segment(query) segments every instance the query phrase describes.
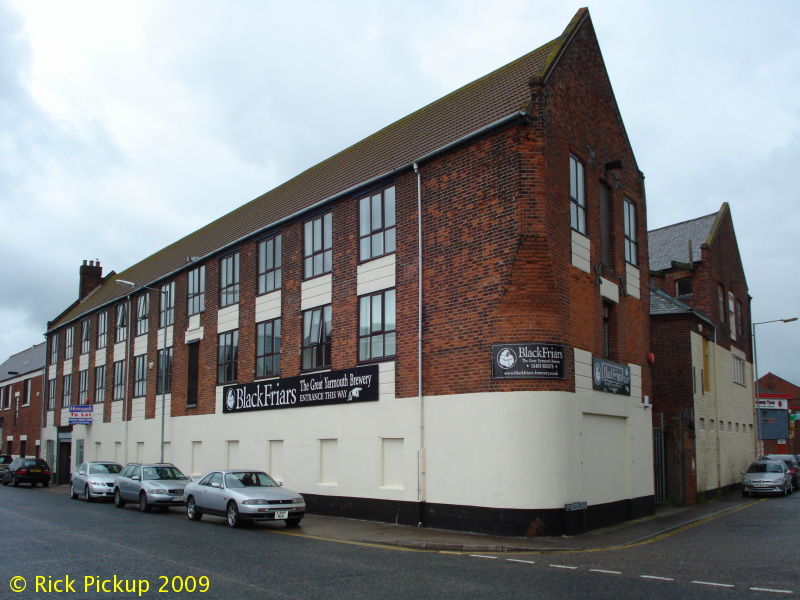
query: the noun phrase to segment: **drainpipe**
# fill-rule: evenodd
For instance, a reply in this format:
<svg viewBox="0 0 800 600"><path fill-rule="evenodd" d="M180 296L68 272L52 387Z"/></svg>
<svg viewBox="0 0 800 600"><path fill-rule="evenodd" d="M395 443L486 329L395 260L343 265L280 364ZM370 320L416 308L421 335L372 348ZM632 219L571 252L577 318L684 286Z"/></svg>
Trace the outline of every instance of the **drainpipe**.
<svg viewBox="0 0 800 600"><path fill-rule="evenodd" d="M412 166L417 177L418 243L418 365L418 389L420 446L418 452L418 493L419 515L418 527L422 527L424 523L424 506L426 498L425 423L425 410L423 392L423 333L422 329L423 323L423 249L422 226L422 198L421 175L418 163L414 162Z"/></svg>
<svg viewBox="0 0 800 600"><path fill-rule="evenodd" d="M128 452L128 422L129 382L129 362L130 344L132 336L132 325L133 321L131 317L131 295L128 293L126 305L126 339L124 374L125 391L123 409L124 434L123 455L123 464L127 464L128 460L127 454ZM112 403L113 401L113 391L112 393Z"/></svg>

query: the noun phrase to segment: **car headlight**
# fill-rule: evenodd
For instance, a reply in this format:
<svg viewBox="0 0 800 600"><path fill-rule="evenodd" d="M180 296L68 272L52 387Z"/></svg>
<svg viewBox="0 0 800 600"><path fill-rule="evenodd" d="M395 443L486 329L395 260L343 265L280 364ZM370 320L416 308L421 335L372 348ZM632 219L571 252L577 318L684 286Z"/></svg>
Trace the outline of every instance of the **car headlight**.
<svg viewBox="0 0 800 600"><path fill-rule="evenodd" d="M304 503L304 501L303 497L299 496L294 498L293 497L293 502L296 503Z"/></svg>
<svg viewBox="0 0 800 600"><path fill-rule="evenodd" d="M161 488L156 488L149 490L149 493L156 495L165 495L169 492L165 489Z"/></svg>
<svg viewBox="0 0 800 600"><path fill-rule="evenodd" d="M242 502L242 504L247 505L265 505L270 504L270 501L265 499L249 499L251 500L246 500Z"/></svg>
<svg viewBox="0 0 800 600"><path fill-rule="evenodd" d="M101 486L104 485L104 482L98 481L90 481L91 485Z"/></svg>

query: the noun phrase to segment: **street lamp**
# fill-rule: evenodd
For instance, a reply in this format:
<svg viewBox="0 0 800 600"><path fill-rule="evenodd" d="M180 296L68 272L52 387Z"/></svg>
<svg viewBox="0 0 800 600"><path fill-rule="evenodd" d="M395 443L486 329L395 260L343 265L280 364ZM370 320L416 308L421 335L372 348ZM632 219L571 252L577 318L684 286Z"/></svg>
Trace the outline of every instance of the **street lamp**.
<svg viewBox="0 0 800 600"><path fill-rule="evenodd" d="M757 459L763 452L760 422L760 413L758 387L757 349L756 344L756 326L775 322L787 323L797 321L799 317L791 317L793 318L778 319L762 322L752 323L753 356L754 379L753 382L754 404L756 421L757 443Z"/></svg>
<svg viewBox="0 0 800 600"><path fill-rule="evenodd" d="M162 357L162 361L157 361L158 365L157 369L160 368L162 377L161 382L161 421L160 444L160 463L164 462L165 417L166 378L167 346L167 310L169 295L169 290L161 289L138 284L129 281L117 279L116 283L139 289L146 289L156 291L162 294L162 305L164 308L163 338ZM127 343L131 343L129 338ZM158 374L156 380L158 383ZM126 420L128 415L125 415Z"/></svg>

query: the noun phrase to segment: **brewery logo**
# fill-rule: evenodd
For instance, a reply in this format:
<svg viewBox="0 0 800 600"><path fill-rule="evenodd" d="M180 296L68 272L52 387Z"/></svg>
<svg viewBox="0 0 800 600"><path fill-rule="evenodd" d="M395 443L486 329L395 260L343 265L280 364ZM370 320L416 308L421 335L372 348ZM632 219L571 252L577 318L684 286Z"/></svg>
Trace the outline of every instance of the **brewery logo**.
<svg viewBox="0 0 800 600"><path fill-rule="evenodd" d="M509 348L503 348L497 356L497 362L500 367L504 369L509 369L513 367L516 363L517 357L513 350Z"/></svg>
<svg viewBox="0 0 800 600"><path fill-rule="evenodd" d="M227 395L226 399L226 403L228 410L232 410L234 408L235 404L235 396L233 390L234 389L229 389Z"/></svg>

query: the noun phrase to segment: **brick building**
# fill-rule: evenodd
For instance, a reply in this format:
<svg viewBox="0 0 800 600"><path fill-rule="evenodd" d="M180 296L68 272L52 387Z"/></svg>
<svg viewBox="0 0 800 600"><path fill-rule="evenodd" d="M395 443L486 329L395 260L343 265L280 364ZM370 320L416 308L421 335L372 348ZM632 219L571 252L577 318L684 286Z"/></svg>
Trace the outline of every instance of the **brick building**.
<svg viewBox="0 0 800 600"><path fill-rule="evenodd" d="M786 438L786 442L782 447L778 444L778 440L764 440L764 453L781 453L800 454L800 440L797 434L797 423L796 418L791 418L792 414L796 415L800 414L800 387L770 372L759 378L758 383L759 399L774 399L778 397L785 399L788 406L787 413L788 422L787 424L788 434Z"/></svg>
<svg viewBox="0 0 800 600"><path fill-rule="evenodd" d="M313 512L502 534L559 533L638 517L653 511L650 376L645 360L649 347L645 186L628 141L587 9L580 10L560 37L389 126L118 274L95 273L78 302L49 324L47 440L61 439L55 452L74 454L73 459L168 460L194 475L215 467L253 465L264 469L304 494ZM93 405L92 425L69 425L64 406Z"/></svg>
<svg viewBox="0 0 800 600"><path fill-rule="evenodd" d="M651 344L655 359L653 370L653 425L664 433L663 460L657 460L656 486L660 488L661 496L682 504L695 502L698 494L709 494L719 489L740 483L741 473L755 454L754 404L752 368L750 299L728 204L724 203L718 212L649 232L651 303Z"/></svg>
<svg viewBox="0 0 800 600"><path fill-rule="evenodd" d="M40 456L42 415L42 385L45 361L45 343L41 343L12 356L0 365L0 439L2 443L0 453L16 456Z"/></svg>

